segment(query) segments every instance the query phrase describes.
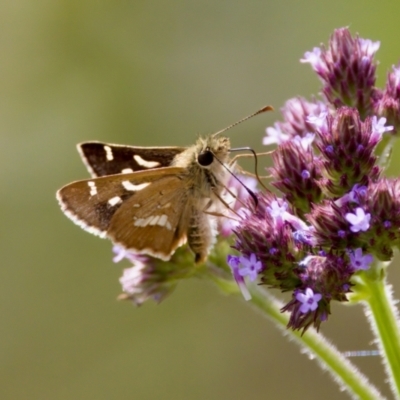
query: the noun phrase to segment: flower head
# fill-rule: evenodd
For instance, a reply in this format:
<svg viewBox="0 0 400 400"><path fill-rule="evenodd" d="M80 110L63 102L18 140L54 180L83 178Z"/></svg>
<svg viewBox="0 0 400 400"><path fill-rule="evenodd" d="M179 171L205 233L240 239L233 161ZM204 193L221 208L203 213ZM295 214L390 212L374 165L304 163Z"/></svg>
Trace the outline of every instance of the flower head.
<svg viewBox="0 0 400 400"><path fill-rule="evenodd" d="M371 111L373 104L373 100L376 64L373 59L376 52L379 48L379 42L373 42L370 40L352 36L350 32L346 27L333 31L328 48L314 48L313 52L307 52L301 61L310 63L313 69L320 78L324 85L322 90L328 102L337 108L344 106L348 106L356 108L363 117Z"/></svg>
<svg viewBox="0 0 400 400"><path fill-rule="evenodd" d="M273 155L274 167L270 169L273 179L273 185L286 195L287 200L291 202L300 213L305 213L310 211L311 202L319 202L322 192L318 182L321 178L321 162L311 146L307 146L299 145L297 140L293 139L282 144L277 148Z"/></svg>
<svg viewBox="0 0 400 400"><path fill-rule="evenodd" d="M113 260L118 262L125 258L133 265L123 270L123 273L119 280L122 287L123 293L118 298L122 300L130 300L137 305L141 305L148 300L151 299L159 303L173 291L179 281L192 275L196 267L191 264L188 260L192 255L187 249L181 248L174 254L170 261L164 261L148 256L141 255L124 249L119 246L114 246L113 250L116 255ZM179 268L175 266L181 264Z"/></svg>
<svg viewBox="0 0 400 400"><path fill-rule="evenodd" d="M327 106L323 103L318 101L310 102L303 98L297 97L287 101L282 109L281 109L284 121L275 123L274 127L270 127L266 129L266 135L263 140L263 145L277 144L279 145L298 136L301 138L306 137L310 140L309 134L313 131L313 125L309 120L323 113L327 113Z"/></svg>
<svg viewBox="0 0 400 400"><path fill-rule="evenodd" d="M368 117L365 121L361 121L358 111L352 108L344 107L337 110L336 114L327 117L327 127L323 130L316 128L317 139L316 140L316 145L321 154L322 162L322 169L321 174L326 177L321 183L323 187L323 191L327 191L334 196L342 196L356 184L364 184L370 179L374 179L380 174L380 169L375 165L376 159L374 151L381 137L376 134L376 121L372 118ZM379 124L379 130L385 129Z"/></svg>
<svg viewBox="0 0 400 400"><path fill-rule="evenodd" d="M145 263L138 260L134 262L132 267L123 270L123 274L119 280L124 294L120 296L120 299L131 299L136 305L140 305L150 298L152 298L157 302L161 301L168 293L170 288L159 280L154 267L150 262Z"/></svg>

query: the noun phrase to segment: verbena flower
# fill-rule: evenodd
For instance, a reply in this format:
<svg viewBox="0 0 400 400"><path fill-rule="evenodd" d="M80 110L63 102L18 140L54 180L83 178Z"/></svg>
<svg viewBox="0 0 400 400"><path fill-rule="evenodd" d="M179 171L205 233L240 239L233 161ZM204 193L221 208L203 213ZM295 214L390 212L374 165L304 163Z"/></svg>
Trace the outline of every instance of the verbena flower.
<svg viewBox="0 0 400 400"><path fill-rule="evenodd" d="M379 48L380 43L352 36L348 29L344 28L335 31L330 40L329 47L316 48L311 52L307 52L301 61L310 64L321 80L323 84L322 91L327 102L335 108L339 108L343 106L353 107L358 110L362 118L371 113L373 106L373 100L374 92L376 63L373 58L376 52Z"/></svg>
<svg viewBox="0 0 400 400"><path fill-rule="evenodd" d="M326 105L320 101L316 101L310 102L303 98L299 97L287 101L285 105L281 110L284 118L284 122L279 122L275 123L274 127L268 127L266 130L266 136L263 140L263 145L280 144L297 136L303 137L312 131L312 124L308 121L308 117L315 117L319 115L323 112L327 112Z"/></svg>
<svg viewBox="0 0 400 400"><path fill-rule="evenodd" d="M290 312L289 328L306 330L311 325L317 328L329 317L331 301L347 301L353 286L352 277L360 271L369 269L374 259L385 261L392 259L394 246L399 246L400 234L399 180L384 178L379 162L378 146L385 137L392 134L393 126L389 123L398 124L399 112L392 108L391 113L382 109L384 96L400 101L400 69L395 66L389 74L385 94L374 87L376 63L373 59L380 43L352 36L347 28L335 30L327 48L316 48L311 52L307 52L301 61L310 63L322 82L323 101L310 101L300 98L289 99L282 110L283 121L268 129L264 144L277 144L271 170L271 183L281 194L281 198L266 191L258 193L259 205L256 212L244 214L234 230L236 237L234 248L243 256L259 260L259 282L273 288L292 292L292 298L281 310Z"/></svg>
<svg viewBox="0 0 400 400"><path fill-rule="evenodd" d="M115 255L114 262L119 262L125 259L132 263L131 267L124 269L123 274L119 280L122 287L123 294L118 297L121 300L131 300L134 304L139 305L143 304L147 300L152 299L158 303L170 294L175 288L177 283L181 280L189 277L196 273L196 268L188 260L189 252L184 249L177 251L169 262L162 261L153 257L136 254L126 250L119 246L114 246L113 251ZM176 267L177 263L183 265L178 270Z"/></svg>

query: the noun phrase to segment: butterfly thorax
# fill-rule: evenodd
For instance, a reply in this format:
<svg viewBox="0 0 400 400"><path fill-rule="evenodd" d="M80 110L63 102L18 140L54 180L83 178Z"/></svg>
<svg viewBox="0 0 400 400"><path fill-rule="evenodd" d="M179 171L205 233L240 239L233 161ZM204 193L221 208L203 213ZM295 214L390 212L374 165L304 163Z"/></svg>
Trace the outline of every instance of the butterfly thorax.
<svg viewBox="0 0 400 400"><path fill-rule="evenodd" d="M203 261L207 256L214 243L216 234L216 219L208 212L219 213L222 206L223 206L219 199L222 192L229 177L228 166L230 143L228 138L224 137L208 136L204 138L199 138L194 146L188 148L174 159L174 166L185 168L185 180L187 184L189 214L190 216L188 223L187 238L188 244L195 254L197 263Z"/></svg>

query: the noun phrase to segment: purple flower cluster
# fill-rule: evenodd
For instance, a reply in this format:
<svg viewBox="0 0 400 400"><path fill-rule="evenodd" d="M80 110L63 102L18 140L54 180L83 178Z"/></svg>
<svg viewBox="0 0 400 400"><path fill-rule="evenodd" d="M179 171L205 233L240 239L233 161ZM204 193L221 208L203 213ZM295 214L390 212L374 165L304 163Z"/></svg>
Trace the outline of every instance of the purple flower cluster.
<svg viewBox="0 0 400 400"><path fill-rule="evenodd" d="M170 261L163 261L153 257L137 254L127 250L118 245L114 245L113 250L115 255L113 259L116 263L126 259L133 265L123 270L123 274L119 280L122 287L123 293L117 298L121 300L130 300L135 304L139 306L148 300L151 299L159 303L173 291L180 280L190 277L196 273L196 267L193 267L193 263L187 260L193 259L193 255L185 248L178 250L173 256Z"/></svg>
<svg viewBox="0 0 400 400"><path fill-rule="evenodd" d="M174 287L168 284L160 285L160 282L166 281L164 276L160 276L160 271L153 265L152 260L148 257L130 252L119 246L115 245L113 248L114 256L113 261L117 263L126 258L133 265L129 268L124 269L123 274L119 280L124 294L120 295L118 299L131 299L136 305L140 305L148 299L152 298L157 302L161 301Z"/></svg>
<svg viewBox="0 0 400 400"><path fill-rule="evenodd" d="M383 91L374 86L376 65L374 57L380 43L352 36L346 27L334 32L327 48L318 48L306 53L302 61L310 64L322 82L323 101L295 98L288 101L282 110L283 120L267 130L264 144L277 144L271 170L271 185L280 192L280 196L265 191L257 194L259 202L256 211L242 214L240 223L234 229L236 240L234 247L241 255L228 257L228 263L245 297L249 298L245 280L254 281L258 277L261 283L280 290L292 292L292 298L281 310L290 312L289 327L305 331L311 325L317 328L329 317L331 300L347 301L347 295L352 289L352 276L360 271L369 269L374 259L386 261L393 257L393 248L400 245L400 179L384 178L382 162L384 146L400 127L400 64L388 74L386 87Z"/></svg>

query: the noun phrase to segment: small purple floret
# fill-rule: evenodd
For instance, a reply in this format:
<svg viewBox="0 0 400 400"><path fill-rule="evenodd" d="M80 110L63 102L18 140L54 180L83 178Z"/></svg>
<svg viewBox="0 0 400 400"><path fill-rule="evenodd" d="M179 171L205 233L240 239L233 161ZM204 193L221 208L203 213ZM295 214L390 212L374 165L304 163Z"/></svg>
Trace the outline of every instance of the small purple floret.
<svg viewBox="0 0 400 400"><path fill-rule="evenodd" d="M355 270L368 270L373 260L373 256L370 254L363 255L363 252L361 248L358 248L353 251L349 252L350 263Z"/></svg>
<svg viewBox="0 0 400 400"><path fill-rule="evenodd" d="M339 230L337 233L340 238L345 238L346 236L346 232L343 230Z"/></svg>
<svg viewBox="0 0 400 400"><path fill-rule="evenodd" d="M378 120L376 116L373 116L371 120L372 124L372 129L371 138L375 138L376 137L379 141L381 137L385 132L391 131L395 128L392 126L385 126L386 122L386 118L382 117Z"/></svg>
<svg viewBox="0 0 400 400"><path fill-rule="evenodd" d="M246 301L250 300L251 298L250 292L248 290L245 282L243 278L244 277L240 275L239 270L240 261L238 256L228 255L227 258L227 262L230 267L235 280L243 296Z"/></svg>
<svg viewBox="0 0 400 400"><path fill-rule="evenodd" d="M275 123L274 127L268 127L266 130L266 135L263 139L263 144L265 145L278 144L278 145L290 139L290 135L287 134L283 132L282 131L279 125L280 124Z"/></svg>
<svg viewBox="0 0 400 400"><path fill-rule="evenodd" d="M243 267L239 269L239 274L243 277L248 276L250 280L251 281L255 281L257 278L258 273L262 270L262 262L258 261L256 256L253 252L249 258L245 256L241 256L240 258L240 262L242 266Z"/></svg>
<svg viewBox="0 0 400 400"><path fill-rule="evenodd" d="M384 221L383 226L384 224L385 229L390 229L392 227L392 223L389 221Z"/></svg>
<svg viewBox="0 0 400 400"><path fill-rule="evenodd" d="M325 147L325 150L326 154L333 155L334 153L334 147L331 145L329 145Z"/></svg>
<svg viewBox="0 0 400 400"><path fill-rule="evenodd" d="M310 311L314 311L316 310L318 306L318 302L321 300L322 296L321 294L317 293L314 294L313 290L311 288L307 288L304 293L298 292L296 295L296 300L303 304L300 307L300 312L304 314Z"/></svg>
<svg viewBox="0 0 400 400"><path fill-rule="evenodd" d="M309 116L306 121L315 126L316 129L322 130L327 128L327 119L328 113L327 111L323 111L317 116Z"/></svg>
<svg viewBox="0 0 400 400"><path fill-rule="evenodd" d="M361 207L357 207L359 208L356 208L355 213L347 213L345 216L346 220L351 224L350 229L353 232L366 231L369 229L371 216L369 213L365 213L365 212Z"/></svg>
<svg viewBox="0 0 400 400"><path fill-rule="evenodd" d="M373 42L371 39L358 38L361 50L366 56L371 57L376 53L380 46L380 41Z"/></svg>
<svg viewBox="0 0 400 400"><path fill-rule="evenodd" d="M301 136L297 135L291 140L295 143L299 145L305 150L309 149L313 142L315 138L315 134L311 133L307 133L304 137L299 137Z"/></svg>

